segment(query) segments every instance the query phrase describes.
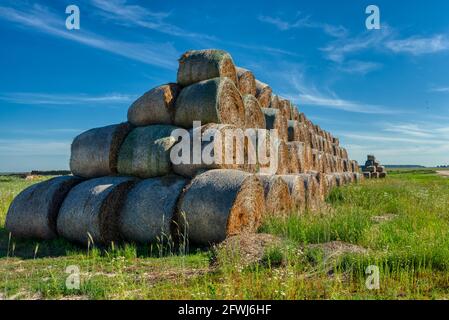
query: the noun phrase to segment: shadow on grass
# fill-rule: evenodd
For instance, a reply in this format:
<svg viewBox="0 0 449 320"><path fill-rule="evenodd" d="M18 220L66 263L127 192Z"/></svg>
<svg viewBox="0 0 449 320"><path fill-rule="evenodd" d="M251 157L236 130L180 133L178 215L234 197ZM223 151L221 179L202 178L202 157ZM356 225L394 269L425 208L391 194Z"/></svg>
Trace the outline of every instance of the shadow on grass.
<svg viewBox="0 0 449 320"><path fill-rule="evenodd" d="M0 227L0 258L11 257L18 257L24 259L46 258L79 255L88 255L88 247L72 243L62 238L58 238L53 240L30 240L10 238L9 233L5 228ZM158 258L170 256L195 254L199 252L205 252L211 249L207 247L191 246L186 250L182 250L177 246L171 246L166 244L162 245L156 243L144 245L131 243L126 243L122 242L113 246L95 246L95 248L101 256L112 255L121 255L132 256L140 258Z"/></svg>

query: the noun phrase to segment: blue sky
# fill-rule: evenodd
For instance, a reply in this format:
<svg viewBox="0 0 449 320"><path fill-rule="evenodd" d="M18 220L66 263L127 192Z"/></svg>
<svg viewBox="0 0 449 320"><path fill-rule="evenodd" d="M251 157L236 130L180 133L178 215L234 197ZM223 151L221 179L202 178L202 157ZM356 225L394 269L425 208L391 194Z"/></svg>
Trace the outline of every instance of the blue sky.
<svg viewBox="0 0 449 320"><path fill-rule="evenodd" d="M1 0L0 8L0 172L39 169L67 169L72 138L86 129L124 121L128 106L140 95L153 87L176 79L177 59L184 51L191 49L220 48L230 52L236 64L252 70L259 79L270 84L276 93L291 98L307 116L322 127L340 137L342 144L348 148L351 158L364 162L367 153L374 153L383 163L436 165L449 163L449 1L361 1L226 1L127 1L123 0L19 1ZM71 4L79 5L81 13L81 29L68 31L65 27L65 7ZM365 26L365 8L371 4L378 5L381 13L381 30L367 30Z"/></svg>

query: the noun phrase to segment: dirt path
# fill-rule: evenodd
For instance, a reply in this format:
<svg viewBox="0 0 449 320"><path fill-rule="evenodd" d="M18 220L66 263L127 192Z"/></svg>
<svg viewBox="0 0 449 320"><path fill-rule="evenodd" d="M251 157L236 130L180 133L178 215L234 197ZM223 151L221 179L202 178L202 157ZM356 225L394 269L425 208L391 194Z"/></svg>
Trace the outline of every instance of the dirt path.
<svg viewBox="0 0 449 320"><path fill-rule="evenodd" d="M438 174L442 176L449 177L449 170L444 170L446 171L436 171L437 173Z"/></svg>

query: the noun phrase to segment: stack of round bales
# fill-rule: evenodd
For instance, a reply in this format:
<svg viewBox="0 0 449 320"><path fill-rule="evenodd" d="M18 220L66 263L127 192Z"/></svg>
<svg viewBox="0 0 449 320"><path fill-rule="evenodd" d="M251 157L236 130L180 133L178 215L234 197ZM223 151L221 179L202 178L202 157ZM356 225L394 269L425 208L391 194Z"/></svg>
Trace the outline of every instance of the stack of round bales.
<svg viewBox="0 0 449 320"><path fill-rule="evenodd" d="M74 176L54 178L26 189L14 199L7 213L6 227L14 237L49 239L59 236L80 243L106 244L122 240L146 243L157 241L165 237L175 239L183 232L190 242L204 245L221 241L228 236L243 232L255 232L265 214L274 215L318 209L328 193L335 187L362 179L357 162L349 160L346 149L340 147L340 141L311 121L288 100L277 96L269 85L258 80L250 70L235 66L232 57L222 49L190 50L180 57L176 83L168 83L151 89L135 101L128 109L127 122L89 130L76 137L71 146L70 168ZM267 147L268 162L261 163L259 144ZM257 133L264 132L264 137L248 138L246 129ZM255 153L256 161L250 163L250 157Z"/></svg>

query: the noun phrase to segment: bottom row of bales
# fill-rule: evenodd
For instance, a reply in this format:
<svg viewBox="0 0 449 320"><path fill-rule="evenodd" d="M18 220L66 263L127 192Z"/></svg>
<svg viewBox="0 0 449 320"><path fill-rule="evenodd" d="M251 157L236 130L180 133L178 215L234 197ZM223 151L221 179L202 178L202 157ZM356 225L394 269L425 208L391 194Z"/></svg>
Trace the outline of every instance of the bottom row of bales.
<svg viewBox="0 0 449 320"><path fill-rule="evenodd" d="M127 241L143 243L157 242L162 236L177 240L181 235L191 243L206 245L223 241L226 237L244 232L255 232L260 225L263 216L267 214L284 214L307 209L313 210L318 208L320 203L332 188L353 182L359 181L362 177L359 173L338 173L330 174L314 173L294 175L257 175L237 170L219 169L204 172L191 180L175 175L141 180L129 177L111 176L85 180L75 176L61 176L34 185L26 189L15 198L8 211L6 219L6 227L13 237L41 239L46 240L60 236L68 240L80 243L108 244L112 242Z"/></svg>

